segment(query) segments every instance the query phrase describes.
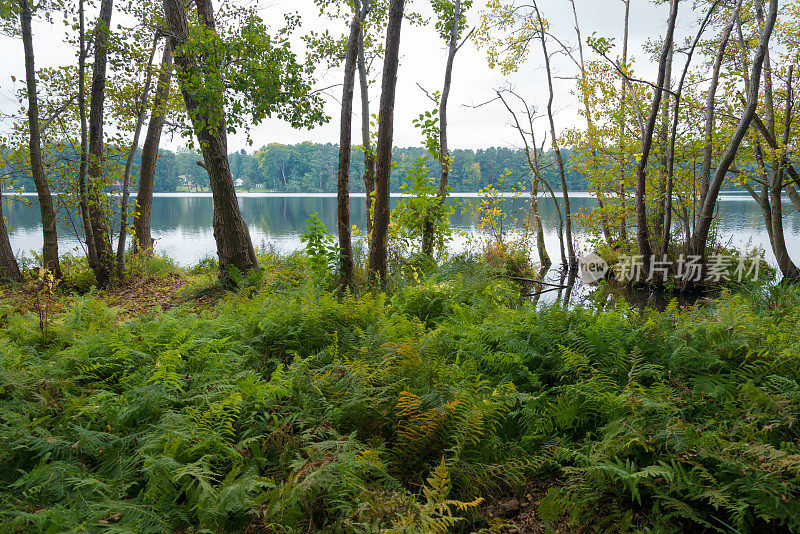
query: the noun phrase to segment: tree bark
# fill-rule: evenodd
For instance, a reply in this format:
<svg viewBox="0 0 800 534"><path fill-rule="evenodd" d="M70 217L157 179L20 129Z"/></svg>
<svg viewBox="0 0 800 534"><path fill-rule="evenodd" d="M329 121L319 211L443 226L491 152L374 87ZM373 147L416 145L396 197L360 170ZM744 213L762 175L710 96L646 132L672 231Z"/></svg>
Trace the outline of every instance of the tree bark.
<svg viewBox="0 0 800 534"><path fill-rule="evenodd" d="M653 220L653 236L662 237L666 207L666 198L668 175L668 137L670 118L670 99L668 94L666 98L662 98L663 104L661 108L661 121L659 135L659 139L661 148L660 159L659 181L656 199L656 208ZM666 89L672 91L671 76L673 57L673 47L670 47L666 65L664 83Z"/></svg>
<svg viewBox="0 0 800 534"><path fill-rule="evenodd" d="M674 97L675 101L672 114L672 123L670 137L670 142L667 161L667 179L666 200L660 258L668 256L672 222L674 178L675 151L682 92L684 84L693 55L709 21L720 1L716 0L709 9L689 50Z"/></svg>
<svg viewBox="0 0 800 534"><path fill-rule="evenodd" d="M370 123L371 117L370 112L369 89L368 75L366 65L364 47L364 25L362 24L359 34L358 45L358 67L360 87L361 113L361 128L364 163L364 170L363 179L366 194L365 205L367 217L366 230L370 240L372 231L373 222L372 205L375 186L375 155L371 146L370 131ZM369 0L365 0L365 5Z"/></svg>
<svg viewBox="0 0 800 534"><path fill-rule="evenodd" d="M620 234L619 238L621 243L625 243L627 240L626 187L625 183L626 177L627 156L624 142L626 126L626 98L627 84L624 76L621 85L621 92L620 105L621 109L620 124L620 149L621 153L620 170L620 203L621 211ZM629 28L630 0L623 0L625 7L624 22L623 45L622 60L623 66L627 71L627 64Z"/></svg>
<svg viewBox="0 0 800 534"><path fill-rule="evenodd" d="M448 53L439 108L440 148L439 159L441 171L438 192L440 199L446 197L449 178L450 162L447 133L447 109L452 79L452 73L455 56L458 50L458 39L461 15L461 0L455 0L453 8L453 17L448 49Z"/></svg>
<svg viewBox="0 0 800 534"><path fill-rule="evenodd" d="M96 256L96 262L92 267L98 283L101 287L107 285L113 270L114 258L110 238L110 230L101 195L104 195L103 131L107 57L110 34L110 24L113 7L113 0L102 0L94 38L94 68L92 81L89 120L88 163L88 194L89 204L88 208Z"/></svg>
<svg viewBox="0 0 800 534"><path fill-rule="evenodd" d="M734 23L738 18L742 0L738 0L734 10L733 15L721 34L716 56L712 71L706 99L706 113L704 131L705 146L703 160L700 173L701 185L700 203L702 204L709 188L713 153L713 135L716 100L715 96L718 85L721 67L729 39Z"/></svg>
<svg viewBox="0 0 800 534"><path fill-rule="evenodd" d="M452 72L455 56L459 48L458 39L461 14L461 0L455 0L453 7L453 17L451 21L451 29L448 44L448 54L445 69L444 80L439 105L439 150L438 159L440 166L440 176L438 190L439 203L444 202L447 192L449 178L450 162L447 135L447 109L452 78ZM435 224L428 213L424 221L422 239L422 253L429 256L433 256Z"/></svg>
<svg viewBox="0 0 800 534"><path fill-rule="evenodd" d="M130 177L133 161L139 142L140 135L145 116L148 97L150 89L152 72L152 65L159 37L160 36L156 35L146 68L145 81L140 99L133 139L128 154L124 171L123 180L123 186L120 210L120 227L118 240L117 257L117 277L122 280L124 272L124 255L127 235L128 215L128 205L130 189Z"/></svg>
<svg viewBox="0 0 800 534"><path fill-rule="evenodd" d="M637 167L636 196L637 231L637 241L639 252L641 256L645 271L648 271L652 253L645 201L646 197L646 176L647 164L652 144L654 131L662 98L666 75L668 59L671 51L674 32L678 11L678 0L671 0L667 31L659 61L659 69L650 112L643 134L642 145L642 152Z"/></svg>
<svg viewBox="0 0 800 534"><path fill-rule="evenodd" d="M791 184L786 185L786 192L795 208L800 211L800 194L796 188Z"/></svg>
<svg viewBox="0 0 800 534"><path fill-rule="evenodd" d="M0 182L0 283L5 283L10 281L17 282L22 281L22 276L11 246L7 228L2 210L3 206L2 192L3 184Z"/></svg>
<svg viewBox="0 0 800 534"><path fill-rule="evenodd" d="M578 45L579 59L579 65L581 76L579 83L582 89L587 125L587 134L592 147L591 152L591 166L594 174L598 175L597 156L597 151L595 147L596 131L592 116L590 101L590 96L586 81L587 77L586 72L583 49L583 42L575 2L575 0L570 0L573 14ZM598 206L601 215L600 217L601 227L606 241L610 246L612 243L612 237L605 206L604 192L598 184L596 193Z"/></svg>
<svg viewBox="0 0 800 534"><path fill-rule="evenodd" d="M537 4L534 0L533 5L536 12L539 29L539 35L545 63L548 85L548 95L547 112L550 128L552 145L554 150L562 191L562 195L564 202L564 222L568 261L567 265L570 270L576 269L578 264L575 252L572 231L571 209L563 159L558 142L552 108L554 93L550 64L550 60L546 43L546 32L543 20Z"/></svg>
<svg viewBox="0 0 800 534"><path fill-rule="evenodd" d="M713 221L716 204L719 191L738 151L740 145L755 115L758 104L758 95L764 59L777 15L778 4L777 0L770 0L770 12L762 29L757 50L753 61L746 106L742 116L739 120L735 130L719 162L713 178L710 183L708 193L704 199L694 234L692 238L692 253L704 259L709 232Z"/></svg>
<svg viewBox="0 0 800 534"><path fill-rule="evenodd" d="M57 279L62 277L59 260L55 211L49 185L43 163L36 77L32 33L32 11L29 0L20 0L20 8L21 30L23 41L25 62L27 95L28 97L29 147L32 178L36 187L42 223L43 241L42 259L44 268L50 271Z"/></svg>
<svg viewBox="0 0 800 534"><path fill-rule="evenodd" d="M199 101L192 89L192 78L206 80L206 85L218 85L220 93L224 87L220 80L212 80L208 83L209 76L219 76L219 66L202 62L203 58L192 57L180 47L190 38L184 2L177 0L163 0L167 28L175 52L173 56L184 101L203 154L204 166L208 173L213 202L213 225L221 278L228 280L230 268L234 267L243 273L257 266L257 260L246 224L240 212L227 156L227 133L222 98L215 98L208 102ZM196 8L202 24L211 32L215 32L213 8L209 0L196 0Z"/></svg>
<svg viewBox="0 0 800 534"><path fill-rule="evenodd" d="M337 179L337 213L341 279L340 283L343 290L349 288L352 292L353 286L353 274L354 268L351 235L349 203L349 179L351 152L352 113L356 66L358 53L359 36L368 5L368 0L365 0L364 12L361 9L360 2L356 2L346 51L340 125L339 155Z"/></svg>
<svg viewBox="0 0 800 534"><path fill-rule="evenodd" d="M533 117L526 101L519 95L509 90L513 94L519 98L525 107L532 143L529 144L525 131L518 120L517 116L503 96L501 92L497 90L497 95L513 118L515 127L523 142L527 162L532 174L530 210L533 221L537 242L537 251L541 267L546 269L552 262L547 252L544 237L544 232L538 205L539 182L541 178L539 154L533 134ZM564 257L563 245L562 241L562 261ZM554 199L557 209L559 204ZM559 238L561 234L559 227ZM559 212L559 221L561 220Z"/></svg>
<svg viewBox="0 0 800 534"><path fill-rule="evenodd" d="M747 182L744 186L760 206L767 230L771 249L774 250L775 247L773 233L772 213L769 190L770 182L770 176L766 164L766 160L764 152L760 142L756 140L754 148L757 164L761 174L761 192L760 196Z"/></svg>
<svg viewBox="0 0 800 534"><path fill-rule="evenodd" d="M404 0L391 0L389 10L379 115L378 135L376 149L376 189L372 240L370 244L370 280L374 282L378 281L383 288L386 284L387 268L387 245L390 214L389 195L393 133L394 108L399 55L400 38L404 7Z"/></svg>
<svg viewBox="0 0 800 534"><path fill-rule="evenodd" d="M84 237L87 248L87 259L89 264L93 269L97 262L97 257L91 218L89 212L89 204L87 179L88 169L88 128L86 108L85 68L87 51L85 28L85 19L84 0L79 0L79 52L78 75L78 106L80 121L81 148L78 181L78 188L79 206L83 223Z"/></svg>
<svg viewBox="0 0 800 534"><path fill-rule="evenodd" d="M778 265L785 281L793 283L800 283L800 270L790 258L786 244L783 227L782 206L781 194L783 189L785 152L777 158L777 165L773 164L770 185L771 214L772 228L773 251L776 257ZM789 66L786 89L786 103L784 119L783 146L785 148L789 140L791 125L791 116L793 104L792 79L793 75L793 65ZM768 90L766 84L769 71L765 68L765 95ZM765 58L765 63L768 59L768 54ZM768 88L771 90L771 81Z"/></svg>
<svg viewBox="0 0 800 534"><path fill-rule="evenodd" d="M135 238L134 250L152 254L153 244L150 225L153 199L155 169L157 164L159 146L166 115L166 106L169 98L172 70L172 48L171 43L168 38L165 42L157 86L141 157L139 183L137 197L137 209L134 219Z"/></svg>

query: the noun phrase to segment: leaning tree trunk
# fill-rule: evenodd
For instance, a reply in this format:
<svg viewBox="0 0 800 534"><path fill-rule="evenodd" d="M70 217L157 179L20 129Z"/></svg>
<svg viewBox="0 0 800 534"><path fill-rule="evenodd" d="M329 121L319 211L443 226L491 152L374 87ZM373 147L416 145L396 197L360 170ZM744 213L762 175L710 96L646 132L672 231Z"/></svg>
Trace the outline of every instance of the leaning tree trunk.
<svg viewBox="0 0 800 534"><path fill-rule="evenodd" d="M370 135L370 118L369 86L364 47L364 18L362 22L358 38L358 66L360 89L361 111L361 127L364 168L363 180L366 194L365 206L366 210L366 234L371 237L373 217L372 212L373 195L375 186L375 155L372 149ZM364 0L364 9L368 6L369 0Z"/></svg>
<svg viewBox="0 0 800 534"><path fill-rule="evenodd" d="M544 58L548 83L548 96L547 111L553 148L555 155L561 185L564 204L565 236L567 244L568 268L572 270L577 268L578 263L575 251L572 230L572 216L564 163L560 148L558 143L552 107L554 96L554 92L548 51L546 43L546 32L543 20L535 0L533 4L535 10L539 27L539 36Z"/></svg>
<svg viewBox="0 0 800 534"><path fill-rule="evenodd" d="M341 287L353 290L353 274L354 268L351 235L349 203L349 180L351 148L352 110L359 37L368 4L365 4L365 11L361 11L360 6L356 3L348 40L344 69L344 79L341 109L339 154L337 180L337 214L341 277Z"/></svg>
<svg viewBox="0 0 800 534"><path fill-rule="evenodd" d="M596 133L596 128L593 121L590 100L590 94L587 82L587 76L584 57L581 32L575 2L575 0L570 0L572 9L578 46L580 74L580 79L579 84L583 93L584 109L586 116L588 140L592 147L590 155L592 172L596 177L599 173L598 170L598 154L595 147ZM603 234L606 241L610 246L613 243L611 231L608 221L604 196L604 192L599 183L597 189L597 202L600 214L600 222Z"/></svg>
<svg viewBox="0 0 800 534"><path fill-rule="evenodd" d="M156 92L141 156L139 183L137 197L137 209L134 218L135 239L134 250L152 254L153 244L150 225L153 199L155 173L158 157L159 146L166 113L166 106L169 98L172 68L172 47L168 38L165 42Z"/></svg>
<svg viewBox="0 0 800 534"><path fill-rule="evenodd" d="M643 266L644 270L649 272L649 263L652 256L652 250L648 225L645 200L646 196L646 174L649 155L652 145L654 132L666 80L669 59L671 55L672 42L678 11L678 0L672 0L671 4L667 30L660 57L658 74L649 116L643 134L641 155L637 166L636 185L636 201L637 241L639 253L642 257Z"/></svg>
<svg viewBox="0 0 800 534"><path fill-rule="evenodd" d="M713 136L715 121L716 90L718 86L721 67L724 59L725 53L734 22L738 18L742 0L738 0L731 18L721 34L708 88L706 98L706 113L704 129L704 154L700 172L701 186L700 203L702 204L709 190L713 153Z"/></svg>
<svg viewBox="0 0 800 534"><path fill-rule="evenodd" d="M151 82L153 60L155 53L159 36L156 34L146 69L145 82L140 99L133 139L126 160L123 178L123 186L120 210L120 226L117 253L117 276L121 280L124 274L124 255L126 243L128 220L128 205L130 189L130 178L134 156L138 147L141 130L146 113L146 108Z"/></svg>
<svg viewBox="0 0 800 534"><path fill-rule="evenodd" d="M671 235L673 208L674 170L676 139L682 92L692 57L717 5L713 4L707 13L689 50L674 97L674 104L672 112L672 122L667 160L667 177L666 200L660 257L664 258L668 254Z"/></svg>
<svg viewBox="0 0 800 534"><path fill-rule="evenodd" d="M449 38L448 53L439 107L439 151L438 158L440 166L440 177L438 189L439 204L444 202L448 192L449 173L451 165L448 143L447 130L447 110L452 78L452 73L455 56L459 48L458 39L461 15L461 0L455 0L453 7L453 17L451 23L451 30ZM433 253L435 224L429 213L425 219L423 227L422 244L422 252L431 257Z"/></svg>
<svg viewBox="0 0 800 534"><path fill-rule="evenodd" d="M214 98L212 102L200 102L191 87L194 79L206 79L204 69L219 70L218 65L200 63L204 58L194 57L180 48L189 38L189 30L184 3L178 0L164 0L164 13L171 43L175 51L174 57L179 83L187 110L202 151L205 169L208 173L213 202L213 227L219 261L220 277L227 280L230 275L229 270L234 267L243 273L257 267L257 260L247 226L240 212L227 156L227 135L222 98ZM200 20L209 32L215 32L213 9L209 0L196 0L196 6ZM218 85L221 94L223 87L217 80L210 83Z"/></svg>
<svg viewBox="0 0 800 534"><path fill-rule="evenodd" d="M372 238L370 245L369 269L371 282L379 281L385 288L387 273L387 247L390 212L389 200L393 133L394 108L399 57L400 36L404 7L404 0L391 0L389 10L379 115L379 123L376 150L376 189Z"/></svg>
<svg viewBox="0 0 800 534"><path fill-rule="evenodd" d="M720 159L715 173L703 202L698 220L692 240L692 254L705 258L706 247L709 233L712 225L719 192L741 144L756 113L761 74L766 53L775 23L777 15L778 4L777 0L770 0L770 11L759 38L759 42L753 62L745 109L737 124L731 139Z"/></svg>
<svg viewBox="0 0 800 534"><path fill-rule="evenodd" d="M21 31L23 40L26 76L26 86L28 99L29 147L32 177L35 185L41 214L43 237L43 249L42 253L43 267L51 271L56 278L62 278L59 260L55 211L52 198L43 163L41 143L41 134L39 120L38 97L32 34L32 12L29 0L20 0L20 9Z"/></svg>
<svg viewBox="0 0 800 534"><path fill-rule="evenodd" d="M85 70L87 51L84 10L84 0L79 0L79 49L78 72L78 109L80 120L80 128L81 144L79 170L77 184L78 190L79 206L82 219L85 240L87 247L87 259L90 266L97 265L97 256L94 246L94 236L89 208L87 177L88 173L88 128L86 106Z"/></svg>
<svg viewBox="0 0 800 534"><path fill-rule="evenodd" d="M18 282L22 280L21 274L11 246L4 215L2 210L3 206L2 192L3 186L0 182L0 284L11 281Z"/></svg>
<svg viewBox="0 0 800 534"><path fill-rule="evenodd" d="M104 107L107 59L110 34L110 24L114 0L102 0L94 38L95 57L91 91L91 98L89 118L88 162L88 209L91 222L96 262L92 267L99 286L108 285L113 269L114 257L110 239L110 230L102 196L104 192L103 137Z"/></svg>

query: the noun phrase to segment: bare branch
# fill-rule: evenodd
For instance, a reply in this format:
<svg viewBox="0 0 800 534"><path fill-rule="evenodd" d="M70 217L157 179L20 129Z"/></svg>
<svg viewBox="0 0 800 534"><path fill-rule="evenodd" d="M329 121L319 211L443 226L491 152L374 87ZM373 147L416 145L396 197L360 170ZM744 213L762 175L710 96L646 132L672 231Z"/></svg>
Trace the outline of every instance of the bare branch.
<svg viewBox="0 0 800 534"><path fill-rule="evenodd" d="M438 103L436 99L422 86L418 83L416 83L417 87L433 102L438 105Z"/></svg>

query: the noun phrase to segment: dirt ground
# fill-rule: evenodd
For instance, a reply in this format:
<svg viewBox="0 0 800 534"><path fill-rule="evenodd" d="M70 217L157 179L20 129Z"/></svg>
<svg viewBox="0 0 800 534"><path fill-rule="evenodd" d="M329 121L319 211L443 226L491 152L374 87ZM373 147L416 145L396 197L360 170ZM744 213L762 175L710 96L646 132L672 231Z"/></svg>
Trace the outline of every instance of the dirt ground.
<svg viewBox="0 0 800 534"><path fill-rule="evenodd" d="M198 308L204 308L212 306L219 296L212 291L203 292L195 297L187 291L193 282L180 273L172 273L164 277L153 277L147 276L134 278L121 285L117 285L98 291L97 295L110 306L118 310L120 318L125 319L151 313L165 311L188 302ZM65 311L73 301L75 294L68 290L57 288L49 299L46 291L37 291L36 282L15 286L7 286L0 288L0 303L9 306L19 313L36 312L38 308L47 308L50 315L56 315Z"/></svg>

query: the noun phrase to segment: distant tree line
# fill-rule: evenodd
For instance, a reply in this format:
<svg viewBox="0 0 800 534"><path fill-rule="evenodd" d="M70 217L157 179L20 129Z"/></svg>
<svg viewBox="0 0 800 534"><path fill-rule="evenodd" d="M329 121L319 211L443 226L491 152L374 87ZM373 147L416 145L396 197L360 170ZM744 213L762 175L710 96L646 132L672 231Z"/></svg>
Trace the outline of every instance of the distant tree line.
<svg viewBox="0 0 800 534"><path fill-rule="evenodd" d="M338 154L338 144L305 142L293 145L273 143L262 147L250 154L243 150L229 154L231 172L238 185L244 189L283 192L336 193ZM502 147L491 147L484 149L455 149L451 151L452 162L449 184L454 192L475 192L492 184L497 185L497 179L502 176L507 184L531 181L524 150ZM208 172L196 162L202 160L201 154L185 149L175 151L160 149L155 171L154 192L201 191L209 187ZM429 155L425 147L394 148L391 190L396 193L407 180L406 174L416 160ZM588 191L585 175L578 170L581 166L571 157L569 149L561 149L564 155L568 188L573 191ZM365 192L363 179L364 165L360 147L354 147L350 163L351 176L358 178L350 181L350 192ZM552 163L553 151L545 151L542 156L544 177L556 191L560 189L557 167ZM27 172L9 172L13 179L10 188L28 192L35 191L33 180ZM432 178L440 175L439 163L429 157L424 164ZM70 157L66 154L59 159L61 165L74 165L77 173L78 157ZM132 188L137 189L140 169L136 166L131 170ZM724 189L741 189L732 184ZM136 161L140 158L141 148L136 155Z"/></svg>
<svg viewBox="0 0 800 534"><path fill-rule="evenodd" d="M229 154L231 173L241 187L252 190L288 192L336 192L339 149L337 144L330 143L322 144L305 142L296 145L270 144L262 147L250 154L243 150ZM528 168L524 151L505 147L493 147L485 149L455 149L450 152L453 161L448 185L456 192L473 192L492 184L502 175L507 182L529 181ZM202 190L209 187L208 172L196 162L202 160L201 154L186 150L172 151L161 148L155 170L154 192L174 192L185 187L191 190ZM406 173L417 158L428 156L427 149L422 147L394 148L391 190L396 193L406 180ZM350 162L350 191L365 192L363 179L364 163L360 147L353 147ZM583 191L587 188L584 176L568 164L567 183L571 190ZM27 172L12 173L15 178L12 187L17 190L34 191L34 183ZM544 170L544 176L557 190L559 182L555 165ZM429 158L425 163L431 177L438 177L441 171L438 161ZM132 188L138 186L139 170L138 165L131 170ZM64 157L61 161L75 161L77 170L77 153L74 158ZM552 152L544 152L543 161L552 157ZM134 161L140 159L139 149Z"/></svg>
<svg viewBox="0 0 800 534"><path fill-rule="evenodd" d="M321 144L306 142L294 145L272 144L261 147L252 154L241 151L229 155L232 175L247 189L262 188L266 190L286 192L336 192L339 145L333 143ZM502 176L507 181L526 181L530 179L524 151L502 147L492 147L485 149L455 149L451 151L452 162L449 184L453 191L464 192L476 191L494 183ZM391 191L400 191L400 186L407 181L406 174L416 160L428 156L428 150L422 147L394 148L392 158ZM365 186L363 181L364 163L360 147L353 147L350 162L350 192L365 192ZM172 155L174 169L188 169L192 177L202 174L203 168L191 169L194 161L184 162L198 156L180 153ZM570 166L567 175L568 187L573 190L586 190L586 182L583 175ZM428 158L424 164L432 178L438 177L441 171L438 161ZM544 178L553 180L552 185L558 190L558 178L555 168L551 166L544 171ZM542 156L545 162L553 156L549 151Z"/></svg>

